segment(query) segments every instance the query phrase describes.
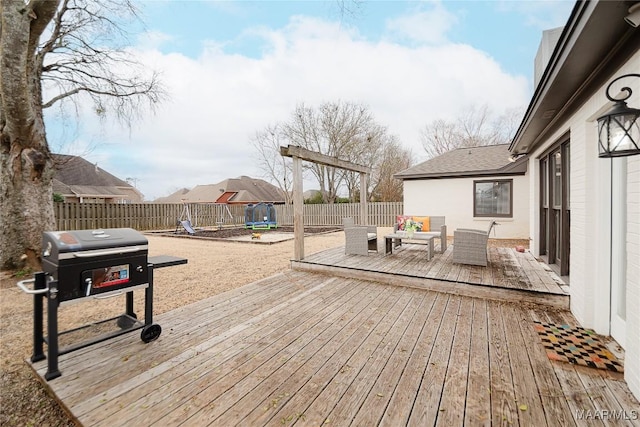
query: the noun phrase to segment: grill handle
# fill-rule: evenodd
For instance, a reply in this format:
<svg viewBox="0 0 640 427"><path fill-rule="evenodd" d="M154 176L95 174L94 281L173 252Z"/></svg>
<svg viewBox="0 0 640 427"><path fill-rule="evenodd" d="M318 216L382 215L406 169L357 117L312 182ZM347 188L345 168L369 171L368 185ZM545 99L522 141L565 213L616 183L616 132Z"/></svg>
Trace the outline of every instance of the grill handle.
<svg viewBox="0 0 640 427"><path fill-rule="evenodd" d="M132 247L130 248L113 250L97 251L75 252L74 251L73 255L78 258L84 258L100 256L105 256L114 255L137 252L142 249L138 247Z"/></svg>
<svg viewBox="0 0 640 427"><path fill-rule="evenodd" d="M18 282L17 285L22 291L28 294L41 294L45 293L49 291L48 287L43 289L32 289L28 287L27 288L27 284L35 283L35 279L26 279L28 280L23 280Z"/></svg>

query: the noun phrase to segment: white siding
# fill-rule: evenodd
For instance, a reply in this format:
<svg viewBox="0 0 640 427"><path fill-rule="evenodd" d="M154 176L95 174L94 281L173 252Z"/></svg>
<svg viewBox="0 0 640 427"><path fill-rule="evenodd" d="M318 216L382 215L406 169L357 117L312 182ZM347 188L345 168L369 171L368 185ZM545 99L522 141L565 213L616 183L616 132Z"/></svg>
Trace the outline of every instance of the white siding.
<svg viewBox="0 0 640 427"><path fill-rule="evenodd" d="M530 179L530 235L535 239L532 243L532 253L539 254L537 243L539 223L539 168L537 158L547 149L569 131L571 160L570 171L570 206L571 210L570 251L570 277L571 311L584 327L592 328L601 334L610 335L610 302L611 282L610 277L611 249L611 193L616 190L611 188L611 160L598 158L596 119L611 106L605 96L605 84L580 109L574 116L565 118L563 126L546 140L535 152L531 153L529 173ZM625 379L635 396L640 398L640 308L640 156L627 157L627 193L626 256L627 266L626 296L627 312L625 340ZM640 105L640 78L624 80L633 92L628 104L637 109ZM640 53L636 53L632 59L609 79L625 74L635 72L640 68Z"/></svg>
<svg viewBox="0 0 640 427"><path fill-rule="evenodd" d="M627 306L626 344L625 378L635 396L640 398L640 155L628 159L628 165L627 230ZM633 92L640 94L640 90Z"/></svg>
<svg viewBox="0 0 640 427"><path fill-rule="evenodd" d="M492 232L492 238L507 239L529 239L529 180L528 175L491 177L409 180L404 180L404 213L408 215L445 216L449 235L453 235L453 231L457 228L465 228L486 229L491 218L482 217L474 218L473 213L474 181L481 180L496 180L513 179L513 218L495 217L500 225L496 227L495 236Z"/></svg>

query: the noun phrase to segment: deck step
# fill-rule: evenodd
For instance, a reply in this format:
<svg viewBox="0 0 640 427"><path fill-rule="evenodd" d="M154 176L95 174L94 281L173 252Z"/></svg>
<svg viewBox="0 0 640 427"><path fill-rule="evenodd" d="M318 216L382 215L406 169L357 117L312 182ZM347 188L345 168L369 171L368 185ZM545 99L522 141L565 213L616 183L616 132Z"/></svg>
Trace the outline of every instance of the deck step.
<svg viewBox="0 0 640 427"><path fill-rule="evenodd" d="M312 262L291 260L291 268L296 271L318 273L346 278L372 281L389 285L410 287L455 295L501 301L535 304L553 308L570 309L570 295L556 294L531 290L491 286L486 284L454 281L443 279L432 279L393 272L372 271L367 269L326 265Z"/></svg>

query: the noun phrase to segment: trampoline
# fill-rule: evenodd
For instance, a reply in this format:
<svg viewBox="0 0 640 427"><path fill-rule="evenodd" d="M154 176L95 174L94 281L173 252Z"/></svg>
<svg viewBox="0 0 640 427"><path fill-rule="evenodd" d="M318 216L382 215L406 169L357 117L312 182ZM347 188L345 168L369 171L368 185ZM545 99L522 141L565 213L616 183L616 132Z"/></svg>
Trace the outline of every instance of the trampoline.
<svg viewBox="0 0 640 427"><path fill-rule="evenodd" d="M258 229L266 229L277 228L276 213L276 209L272 203L259 203L255 204L248 204L245 208L245 228Z"/></svg>

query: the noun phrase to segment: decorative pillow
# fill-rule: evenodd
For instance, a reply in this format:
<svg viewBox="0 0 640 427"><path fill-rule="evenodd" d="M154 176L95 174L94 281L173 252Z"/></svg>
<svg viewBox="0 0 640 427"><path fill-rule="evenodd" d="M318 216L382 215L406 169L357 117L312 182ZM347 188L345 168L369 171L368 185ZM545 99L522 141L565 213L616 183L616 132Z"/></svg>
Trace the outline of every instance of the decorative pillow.
<svg viewBox="0 0 640 427"><path fill-rule="evenodd" d="M402 215L398 215L396 218L396 220L398 227L397 226L398 231L404 231L405 227L405 224L406 220L411 218L411 216Z"/></svg>
<svg viewBox="0 0 640 427"><path fill-rule="evenodd" d="M418 216L414 216L412 219L423 226L419 227L417 231L422 231L426 232L430 231L430 217L426 216L424 217Z"/></svg>

